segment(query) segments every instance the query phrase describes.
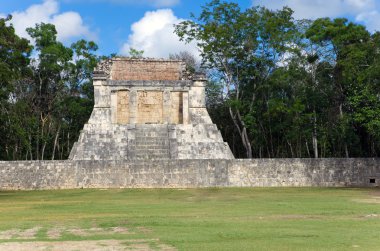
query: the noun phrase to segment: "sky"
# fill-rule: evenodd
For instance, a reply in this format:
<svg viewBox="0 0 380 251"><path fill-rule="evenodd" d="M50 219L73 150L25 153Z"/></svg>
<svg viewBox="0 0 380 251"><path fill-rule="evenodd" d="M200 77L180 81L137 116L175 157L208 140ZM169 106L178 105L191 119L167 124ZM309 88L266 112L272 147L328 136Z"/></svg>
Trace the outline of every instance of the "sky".
<svg viewBox="0 0 380 251"><path fill-rule="evenodd" d="M197 54L196 44L183 44L173 33L173 25L190 18L193 12L197 17L201 11L201 7L209 1L203 0L0 0L0 17L5 17L8 13L13 15L12 22L17 34L23 37L29 38L25 29L41 22L55 24L58 34L58 39L67 46L81 38L95 41L99 47L98 55L107 55L114 53L121 55L127 55L129 50L133 48L144 51L144 56L151 57L161 57L166 58L170 54L186 51ZM243 9L258 5L264 6L270 9L280 9L285 5L291 7L295 12L293 16L297 19L307 18L312 19L323 17L345 17L352 21L366 25L370 32L380 30L380 0L234 0Z"/></svg>

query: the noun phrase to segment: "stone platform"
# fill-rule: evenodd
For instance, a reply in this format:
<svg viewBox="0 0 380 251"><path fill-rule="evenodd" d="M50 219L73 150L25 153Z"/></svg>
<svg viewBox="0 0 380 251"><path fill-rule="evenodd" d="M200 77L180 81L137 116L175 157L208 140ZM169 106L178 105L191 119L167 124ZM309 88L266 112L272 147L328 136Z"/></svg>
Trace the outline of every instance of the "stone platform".
<svg viewBox="0 0 380 251"><path fill-rule="evenodd" d="M206 108L205 99L205 91L206 81L203 75L189 75L183 62L175 60L145 59L116 58L102 62L94 72L94 86L95 102L93 111L88 122L84 127L77 142L73 146L69 159L74 160L135 160L178 159L233 159L234 157L227 143L225 143L217 127L212 122Z"/></svg>

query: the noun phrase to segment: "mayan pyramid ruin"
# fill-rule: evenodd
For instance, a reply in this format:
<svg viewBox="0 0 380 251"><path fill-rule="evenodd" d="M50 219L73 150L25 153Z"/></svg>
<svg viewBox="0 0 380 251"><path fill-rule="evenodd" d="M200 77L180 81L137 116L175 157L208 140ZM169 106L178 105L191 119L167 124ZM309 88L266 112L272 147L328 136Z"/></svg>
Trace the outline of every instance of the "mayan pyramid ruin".
<svg viewBox="0 0 380 251"><path fill-rule="evenodd" d="M227 143L224 142L220 132L217 127L212 121L206 109L205 96L206 78L201 74L189 74L183 61L175 60L118 58L118 57L101 62L94 71L94 87L95 103L90 119L85 125L78 140L74 145L69 158L73 160L126 160L171 159L234 159L233 155Z"/></svg>

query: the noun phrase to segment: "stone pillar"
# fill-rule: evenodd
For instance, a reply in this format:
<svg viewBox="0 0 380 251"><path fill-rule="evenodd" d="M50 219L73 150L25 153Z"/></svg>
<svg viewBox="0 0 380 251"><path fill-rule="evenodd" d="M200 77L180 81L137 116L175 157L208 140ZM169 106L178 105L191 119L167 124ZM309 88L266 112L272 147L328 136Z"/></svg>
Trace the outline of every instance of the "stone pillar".
<svg viewBox="0 0 380 251"><path fill-rule="evenodd" d="M129 110L130 108L129 115L130 116L129 119L130 119L129 122L131 124L135 124L137 123L137 119L138 101L137 92L136 90L132 90L130 91L129 104Z"/></svg>
<svg viewBox="0 0 380 251"><path fill-rule="evenodd" d="M111 123L115 124L116 122L117 124L117 91L111 91Z"/></svg>
<svg viewBox="0 0 380 251"><path fill-rule="evenodd" d="M109 107L108 101L109 97L106 96L110 94L106 92L109 91L109 88L102 84L106 82L105 80L94 80L93 84L94 88L94 108L100 108Z"/></svg>
<svg viewBox="0 0 380 251"><path fill-rule="evenodd" d="M206 106L205 93L205 89L207 81L204 75L199 74L199 75L194 76L193 83L194 84L190 87L189 94L189 122L192 124L212 124L211 118L210 117L207 111Z"/></svg>
<svg viewBox="0 0 380 251"><path fill-rule="evenodd" d="M165 124L169 124L170 122L171 104L171 94L169 90L164 90L163 95L163 123Z"/></svg>
<svg viewBox="0 0 380 251"><path fill-rule="evenodd" d="M206 107L205 98L205 91L206 81L202 80L195 80L193 85L190 89L189 93L190 103L189 107L192 108L204 108Z"/></svg>
<svg viewBox="0 0 380 251"><path fill-rule="evenodd" d="M189 94L188 92L184 92L182 93L183 103L183 124L189 124Z"/></svg>

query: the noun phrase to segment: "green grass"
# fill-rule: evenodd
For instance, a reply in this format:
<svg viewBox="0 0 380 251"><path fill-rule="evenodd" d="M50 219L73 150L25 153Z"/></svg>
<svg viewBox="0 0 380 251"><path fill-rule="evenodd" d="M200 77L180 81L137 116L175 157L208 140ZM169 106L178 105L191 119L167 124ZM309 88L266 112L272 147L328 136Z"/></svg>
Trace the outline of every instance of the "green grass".
<svg viewBox="0 0 380 251"><path fill-rule="evenodd" d="M64 190L58 191L0 192L0 231L12 229L27 229L37 226L41 227L33 241L48 241L46 234L48 229L57 226L84 228L100 227L105 229L116 226L129 228L133 234L96 235L83 237L65 233L59 240L140 239L159 239L161 243L167 244L183 250L380 250L380 190L372 189L283 188L258 188L248 189L235 188L213 189L188 189L184 190L168 189L156 189ZM13 240L0 240L2 242Z"/></svg>

